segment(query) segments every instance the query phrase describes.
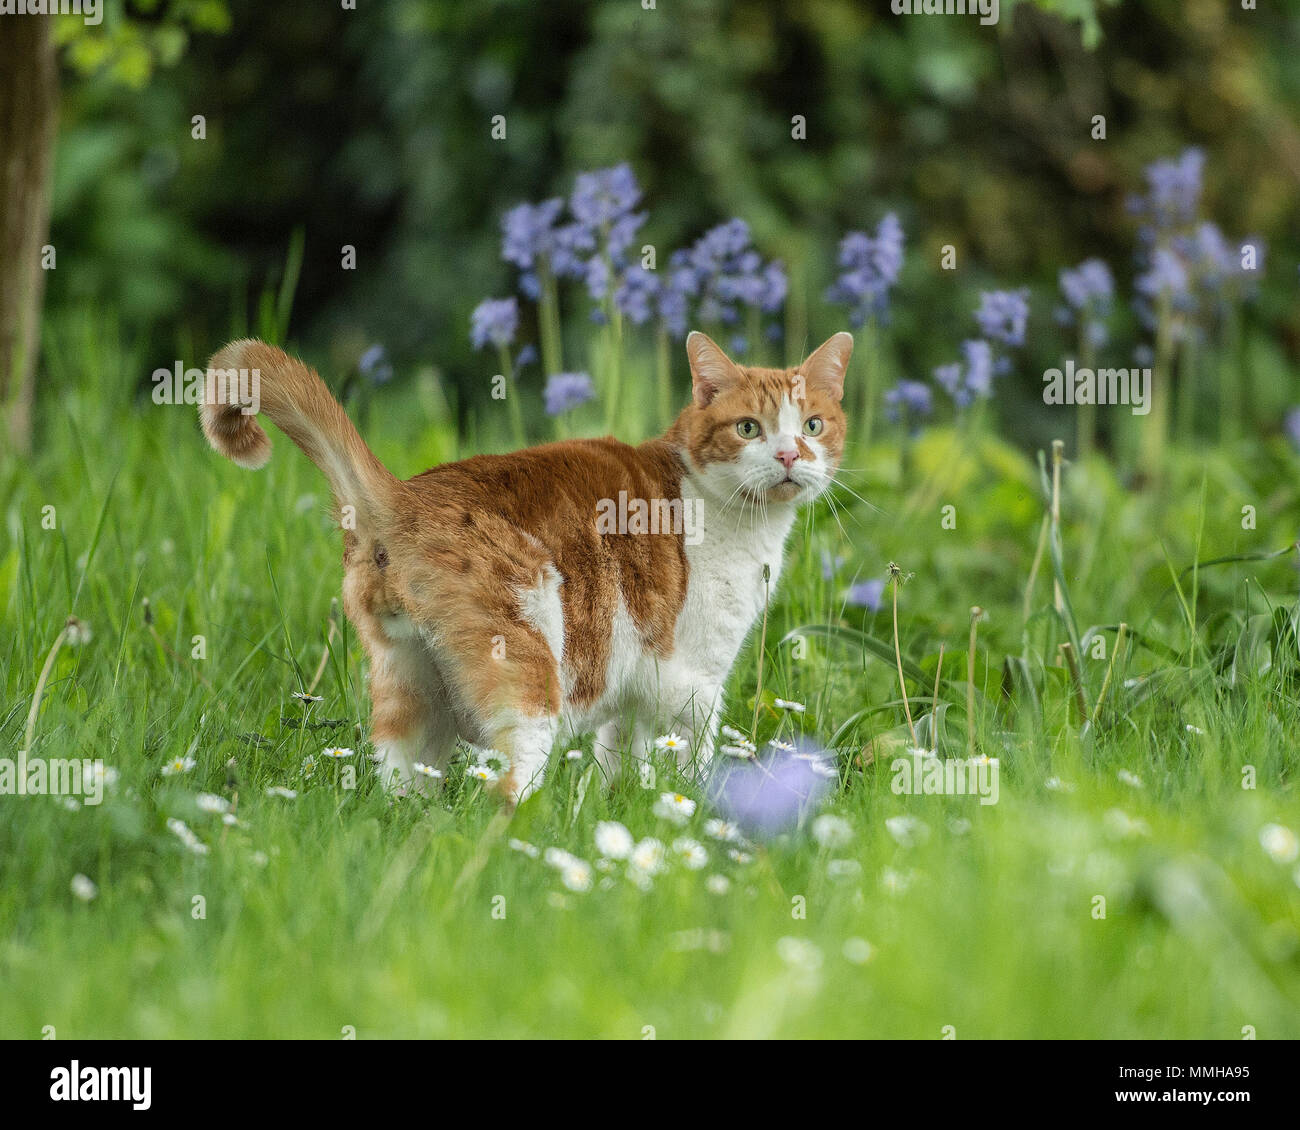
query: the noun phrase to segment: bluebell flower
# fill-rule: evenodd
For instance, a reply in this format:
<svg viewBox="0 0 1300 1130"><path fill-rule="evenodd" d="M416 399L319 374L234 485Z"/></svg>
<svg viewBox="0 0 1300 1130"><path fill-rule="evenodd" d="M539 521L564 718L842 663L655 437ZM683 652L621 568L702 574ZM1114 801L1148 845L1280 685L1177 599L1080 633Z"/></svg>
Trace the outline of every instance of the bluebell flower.
<svg viewBox="0 0 1300 1130"><path fill-rule="evenodd" d="M833 580L835 573L844 562L844 557L840 555L832 556L828 550L823 549L820 554L822 578L827 582Z"/></svg>
<svg viewBox="0 0 1300 1130"><path fill-rule="evenodd" d="M535 346L530 343L522 347L515 360L514 365L517 370L531 364L535 363L538 359L538 352Z"/></svg>
<svg viewBox="0 0 1300 1130"><path fill-rule="evenodd" d="M518 327L519 314L517 301L513 296L505 299L485 299L472 311L470 339L474 348L481 349L490 344L497 347L505 347L512 343Z"/></svg>
<svg viewBox="0 0 1300 1130"><path fill-rule="evenodd" d="M565 203L558 197L536 204L524 203L508 210L502 217L502 259L528 272L532 272L540 259L552 255L555 236L555 225Z"/></svg>
<svg viewBox="0 0 1300 1130"><path fill-rule="evenodd" d="M929 416L933 409L932 389L923 382L904 379L885 392L884 399L888 419L896 423L905 416L911 419Z"/></svg>
<svg viewBox="0 0 1300 1130"><path fill-rule="evenodd" d="M748 340L744 335L738 334L732 336L729 342L730 351L733 357L742 357L747 353L749 346Z"/></svg>
<svg viewBox="0 0 1300 1130"><path fill-rule="evenodd" d="M817 806L830 789L837 776L833 760L828 753L801 737L795 741L795 752L777 748L759 764L729 758L717 760L708 785L711 797L722 816L739 827L744 834L757 838L768 838L792 829Z"/></svg>
<svg viewBox="0 0 1300 1130"><path fill-rule="evenodd" d="M393 369L391 364L388 360L383 345L375 344L366 349L359 359L357 365L359 373L373 384L378 385L385 384L393 378Z"/></svg>
<svg viewBox="0 0 1300 1130"><path fill-rule="evenodd" d="M865 581L857 582L850 587L846 595L846 603L852 606L865 608L873 612L878 611L882 603L886 582L881 579L870 579Z"/></svg>
<svg viewBox="0 0 1300 1130"><path fill-rule="evenodd" d="M594 398L594 389L590 376L585 373L557 373L548 377L544 391L545 410L549 416L558 416Z"/></svg>
<svg viewBox="0 0 1300 1130"><path fill-rule="evenodd" d="M975 314L976 319L984 336L990 341L1017 348L1024 344L1029 309L1027 288L1015 291L995 291L982 293L980 305Z"/></svg>
<svg viewBox="0 0 1300 1130"><path fill-rule="evenodd" d="M654 301L660 289L660 281L656 274L635 263L624 272L614 293L614 304L633 325L642 325L650 320L654 312Z"/></svg>
<svg viewBox="0 0 1300 1130"><path fill-rule="evenodd" d="M890 292L897 282L903 264L905 236L896 214L889 213L881 221L874 236L862 231L849 232L841 239L837 260L842 272L826 293L827 301L848 307L848 321L856 328L862 326L872 316L885 321L888 315Z"/></svg>
<svg viewBox="0 0 1300 1130"><path fill-rule="evenodd" d="M1098 349L1105 345L1108 338L1106 322L1112 311L1114 288L1113 278L1107 263L1092 257L1072 269L1062 269L1059 276L1061 289L1067 305L1057 311L1057 319L1061 324L1081 327L1084 338L1092 348Z"/></svg>
<svg viewBox="0 0 1300 1130"><path fill-rule="evenodd" d="M1297 451L1300 451L1300 406L1290 410L1285 418L1284 429L1290 441Z"/></svg>

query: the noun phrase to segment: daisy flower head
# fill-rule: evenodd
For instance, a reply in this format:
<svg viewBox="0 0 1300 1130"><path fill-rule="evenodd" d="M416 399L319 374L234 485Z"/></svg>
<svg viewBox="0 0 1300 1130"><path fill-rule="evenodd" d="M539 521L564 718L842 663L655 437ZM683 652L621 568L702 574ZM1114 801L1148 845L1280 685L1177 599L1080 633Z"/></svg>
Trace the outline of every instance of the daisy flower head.
<svg viewBox="0 0 1300 1130"><path fill-rule="evenodd" d="M354 757L354 750L342 747L328 747L322 750L322 755L329 758L336 759L344 759Z"/></svg>
<svg viewBox="0 0 1300 1130"><path fill-rule="evenodd" d="M291 696L296 699L305 704L314 704L323 701L323 697L299 691L294 691Z"/></svg>
<svg viewBox="0 0 1300 1130"><path fill-rule="evenodd" d="M726 743L719 746L718 751L726 756L746 760L753 759L756 755L756 749L749 742L743 745Z"/></svg>
<svg viewBox="0 0 1300 1130"><path fill-rule="evenodd" d="M81 873L77 873L72 878L70 884L71 891L75 897L84 902L92 901L98 894L98 887L89 877Z"/></svg>
<svg viewBox="0 0 1300 1130"><path fill-rule="evenodd" d="M886 819L885 824L890 834L901 846L909 847L925 841L929 836L929 827L914 816L901 815Z"/></svg>
<svg viewBox="0 0 1300 1130"><path fill-rule="evenodd" d="M567 889L577 892L585 892L589 890L592 884L592 867L584 861L576 859L561 869L560 873L561 881Z"/></svg>
<svg viewBox="0 0 1300 1130"><path fill-rule="evenodd" d="M204 813L222 815L228 813L231 806L229 800L211 793L199 793L195 799L196 806Z"/></svg>
<svg viewBox="0 0 1300 1130"><path fill-rule="evenodd" d="M188 772L195 767L196 763L194 758L186 756L179 756L162 765L162 776L169 777Z"/></svg>
<svg viewBox="0 0 1300 1130"><path fill-rule="evenodd" d="M706 835L723 842L740 843L743 838L738 827L730 822L715 818L705 821L704 828Z"/></svg>
<svg viewBox="0 0 1300 1130"><path fill-rule="evenodd" d="M649 876L659 873L664 868L665 849L664 845L659 839L648 837L638 843L629 858L630 870Z"/></svg>
<svg viewBox="0 0 1300 1130"><path fill-rule="evenodd" d="M535 845L517 838L512 838L507 841L507 845L511 850L519 852L533 859L540 858L540 851Z"/></svg>
<svg viewBox="0 0 1300 1130"><path fill-rule="evenodd" d="M1290 863L1300 857L1300 841L1294 831L1279 824L1271 823L1264 826L1258 835L1261 845L1270 858L1279 863Z"/></svg>
<svg viewBox="0 0 1300 1130"><path fill-rule="evenodd" d="M705 888L707 892L716 896L722 896L728 893L731 887L731 881L728 876L718 873L709 876L705 881Z"/></svg>
<svg viewBox="0 0 1300 1130"><path fill-rule="evenodd" d="M831 814L822 814L813 820L811 828L812 837L821 847L834 848L846 846L853 839L854 831L848 821L839 816Z"/></svg>
<svg viewBox="0 0 1300 1130"><path fill-rule="evenodd" d="M679 825L685 825L694 814L697 806L695 801L681 794L665 792L661 794L653 809L655 816Z"/></svg>
<svg viewBox="0 0 1300 1130"><path fill-rule="evenodd" d="M1117 773L1117 777L1120 782L1134 788L1143 788L1143 781L1139 776L1126 769L1120 769Z"/></svg>
<svg viewBox="0 0 1300 1130"><path fill-rule="evenodd" d="M769 748L781 753L792 754L797 754L799 748L792 743L776 739L772 739L767 743Z"/></svg>
<svg viewBox="0 0 1300 1130"><path fill-rule="evenodd" d="M296 790L281 786L268 786L265 790L265 795L289 800L296 799L298 795Z"/></svg>
<svg viewBox="0 0 1300 1130"><path fill-rule="evenodd" d="M439 779L443 777L442 771L434 767L421 762L414 762L413 769L416 774L432 779Z"/></svg>
<svg viewBox="0 0 1300 1130"><path fill-rule="evenodd" d="M689 837L678 837L672 844L673 851L680 857L681 861L686 868L693 871L703 869L708 863L709 859L707 850L701 842Z"/></svg>
<svg viewBox="0 0 1300 1130"><path fill-rule="evenodd" d="M626 826L617 821L599 821L596 826L594 839L597 850L605 857L612 859L626 859L631 856L635 847L635 840Z"/></svg>
<svg viewBox="0 0 1300 1130"><path fill-rule="evenodd" d="M565 757L567 761L578 761L582 759L583 755L583 751L579 749L571 749L566 752Z"/></svg>
<svg viewBox="0 0 1300 1130"><path fill-rule="evenodd" d="M806 705L795 701L786 700L779 698L774 698L774 704L778 709L782 709L794 713L804 713L806 710Z"/></svg>
<svg viewBox="0 0 1300 1130"><path fill-rule="evenodd" d="M498 778L498 773L491 766L484 764L478 764L467 767L466 774L469 777L486 783L495 782Z"/></svg>
<svg viewBox="0 0 1300 1130"><path fill-rule="evenodd" d="M668 734L659 736L655 740L655 748L662 752L678 752L688 749L688 744L684 738L673 731Z"/></svg>

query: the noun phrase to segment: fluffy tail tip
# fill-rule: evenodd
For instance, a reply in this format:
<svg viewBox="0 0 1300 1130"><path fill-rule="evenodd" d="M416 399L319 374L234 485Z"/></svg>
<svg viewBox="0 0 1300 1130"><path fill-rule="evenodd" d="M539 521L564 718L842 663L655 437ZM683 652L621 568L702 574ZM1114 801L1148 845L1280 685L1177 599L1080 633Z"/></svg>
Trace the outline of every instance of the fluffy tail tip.
<svg viewBox="0 0 1300 1130"><path fill-rule="evenodd" d="M260 371L247 360L252 348L266 346L252 338L230 343L217 352L207 364L204 401L200 411L202 429L211 447L245 469L259 469L268 462L271 452L271 441L256 419L259 403Z"/></svg>

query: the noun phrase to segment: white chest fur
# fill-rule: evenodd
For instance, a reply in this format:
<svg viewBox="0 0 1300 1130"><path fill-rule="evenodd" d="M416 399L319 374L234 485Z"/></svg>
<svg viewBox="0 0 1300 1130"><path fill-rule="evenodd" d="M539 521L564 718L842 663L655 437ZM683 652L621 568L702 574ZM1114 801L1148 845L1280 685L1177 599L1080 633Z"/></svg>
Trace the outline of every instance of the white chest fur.
<svg viewBox="0 0 1300 1130"><path fill-rule="evenodd" d="M766 592L774 592L781 571L785 545L795 518L795 507L786 505L769 506L764 513L711 512L709 499L698 499L704 536L686 547L689 570L687 596L677 622L675 658L713 680L723 682L747 636L761 615ZM689 480L682 485L684 498L694 494ZM766 565L770 576L765 586L763 574Z"/></svg>

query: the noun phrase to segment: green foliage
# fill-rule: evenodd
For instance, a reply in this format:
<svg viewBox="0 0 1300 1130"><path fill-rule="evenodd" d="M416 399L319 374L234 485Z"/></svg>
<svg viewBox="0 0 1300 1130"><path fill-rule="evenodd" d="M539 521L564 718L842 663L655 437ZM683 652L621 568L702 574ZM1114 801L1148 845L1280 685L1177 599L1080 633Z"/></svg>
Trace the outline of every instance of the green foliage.
<svg viewBox="0 0 1300 1130"><path fill-rule="evenodd" d="M1300 829L1294 735L1300 727L1295 553L1288 544L1300 523L1297 459L1279 440L1190 452L1175 447L1162 490L1129 490L1100 458L1063 468L1059 568L1045 563L1021 613L1044 507L1033 460L992 436L935 428L900 462L896 439L846 458L851 486L871 501L810 509L796 530L770 621L763 693L806 703L804 715L762 710L759 737L834 737L840 778L828 808L849 824L849 842L823 847L805 829L736 861L704 829L710 813L698 787L661 763L658 790L629 781L607 792L557 749L550 783L503 828L489 799L455 767L440 799L386 801L367 766L367 706L356 639L347 625L325 646L339 581L338 538L318 472L281 436L267 470L249 475L209 452L187 407L130 398L143 357L104 317L57 323L49 341L51 395L61 405L33 462L0 461L7 536L0 549L0 745L18 749L38 674L70 610L94 629L89 642L61 648L36 717L34 754L101 758L121 775L101 806L70 811L52 797L0 797L1 1032L32 1036L51 1023L61 1037L239 1037L436 1036L679 1036L936 1038L947 1024L961 1037L1186 1037L1300 1037L1300 887L1284 841L1260 843L1267 826ZM949 757L965 753L968 609L981 605L975 680L977 748L1000 759L1000 801L894 794L890 761L909 744L893 651L892 615L846 604L849 582L882 574L890 559L914 575L898 596L904 680L919 734ZM645 892L623 878L583 893L564 889L555 870L507 845L515 837L593 860L595 823L609 818L669 843L685 833L706 844L707 868L671 867ZM424 384L378 390L366 436L399 474L420 470L427 452L464 446ZM1068 583L1089 703L1097 702L1119 621L1131 626L1098 724L1081 728L1057 645L1067 636L1050 594L1053 579ZM728 720L747 728L755 690L753 643L727 689ZM651 811L659 789L681 789L703 802L685 829L668 825ZM326 655L318 703L307 711L291 697ZM200 791L234 803L236 825L199 808ZM166 821L183 820L208 850L192 852ZM87 903L69 889L78 872L99 888ZM346 764L320 757L325 744L357 749ZM822 549L846 559L830 581L822 575ZM195 768L164 777L163 763L188 754ZM1260 506L1259 530L1241 527L1244 503ZM939 506L956 505L957 528L942 528ZM56 506L56 528L41 528L44 505ZM357 768L358 788L345 788L342 764ZM266 795L268 785L296 789L294 800Z"/></svg>

